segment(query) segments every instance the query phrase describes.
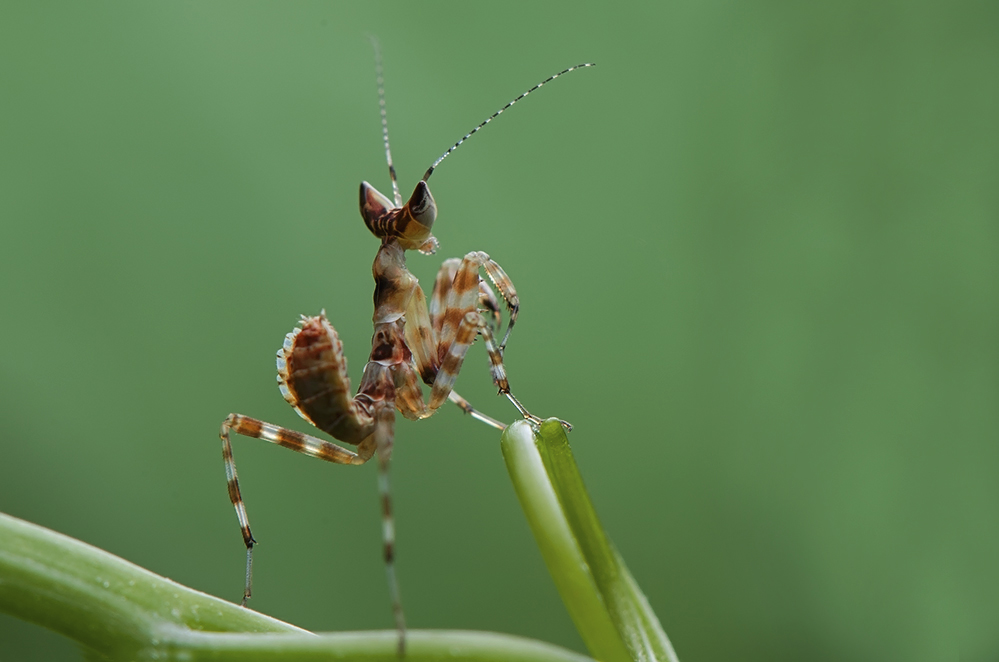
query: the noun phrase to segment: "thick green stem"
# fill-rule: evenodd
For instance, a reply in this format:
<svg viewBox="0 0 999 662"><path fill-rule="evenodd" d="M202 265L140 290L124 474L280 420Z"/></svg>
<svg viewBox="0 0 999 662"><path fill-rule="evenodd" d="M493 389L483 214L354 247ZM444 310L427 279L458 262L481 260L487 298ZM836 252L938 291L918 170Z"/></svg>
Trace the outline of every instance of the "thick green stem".
<svg viewBox="0 0 999 662"><path fill-rule="evenodd" d="M397 661L395 631L352 633L312 634L299 628L186 587L84 543L0 513L0 611L55 630L107 658L126 660L286 660L290 661L351 659ZM593 662L587 657L544 643L501 634L472 632L408 631L406 659L414 661L445 660L545 662Z"/></svg>
<svg viewBox="0 0 999 662"><path fill-rule="evenodd" d="M648 660L678 662L674 650L654 613L601 526L584 486L565 433L557 419L549 419L536 431L525 420L509 426L502 436L502 449L514 487L553 579L576 626L592 655L605 662Z"/></svg>
<svg viewBox="0 0 999 662"><path fill-rule="evenodd" d="M351 659L396 661L396 631L316 634L177 584L89 545L0 513L0 610L51 629L77 641L102 658L127 660L316 660ZM524 420L510 426L502 435L502 448L514 486L557 587L590 653L604 662L649 661L677 662L676 655L652 610L604 532L587 495L561 425L553 418L536 431ZM590 659L548 644L500 634L450 631L409 631L405 658L414 662L437 660L585 662Z"/></svg>

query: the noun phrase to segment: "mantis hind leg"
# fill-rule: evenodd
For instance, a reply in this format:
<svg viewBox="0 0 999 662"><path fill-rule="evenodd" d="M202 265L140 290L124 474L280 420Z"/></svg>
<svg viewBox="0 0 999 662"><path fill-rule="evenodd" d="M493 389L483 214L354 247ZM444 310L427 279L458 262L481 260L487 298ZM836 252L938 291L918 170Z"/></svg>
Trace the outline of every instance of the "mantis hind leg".
<svg viewBox="0 0 999 662"><path fill-rule="evenodd" d="M230 432L270 442L303 454L337 464L359 465L368 461L375 452L375 440L362 442L355 452L315 437L238 414L230 414L222 424L220 432L229 496L236 513L245 546L247 551L245 585L241 603L244 607L251 596L252 576L252 550L256 541L252 535L244 502L242 498L230 440Z"/></svg>

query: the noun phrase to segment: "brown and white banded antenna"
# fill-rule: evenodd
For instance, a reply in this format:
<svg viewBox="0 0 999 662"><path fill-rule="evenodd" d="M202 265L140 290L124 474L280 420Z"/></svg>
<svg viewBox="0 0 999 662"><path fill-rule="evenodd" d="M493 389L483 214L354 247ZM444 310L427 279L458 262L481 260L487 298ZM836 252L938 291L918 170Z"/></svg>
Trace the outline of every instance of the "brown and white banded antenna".
<svg viewBox="0 0 999 662"><path fill-rule="evenodd" d="M422 181L426 182L434 172L438 165L468 139L512 106L532 93L555 79L578 69L596 66L595 63L582 63L567 68L552 75L529 89L512 100L494 113L466 134L440 156L428 169L422 177ZM387 131L386 127L386 149L387 147Z"/></svg>
<svg viewBox="0 0 999 662"><path fill-rule="evenodd" d="M479 124L446 150L440 157L435 160L422 177L422 181L427 182L441 162L472 136L518 102L547 84L562 76L579 69L596 66L596 63L581 63L567 68L550 76L524 92L506 104ZM398 186L396 173L391 155L384 86L384 72L380 48L376 38L370 37L375 54L376 77L385 151L393 191L394 201L397 207L402 207L402 198Z"/></svg>
<svg viewBox="0 0 999 662"><path fill-rule="evenodd" d="M403 202L398 185L396 173L391 155L388 126L384 84L384 70L379 43L376 37L369 36L375 55L376 78L385 152L392 185L394 202L396 207L402 207Z"/></svg>

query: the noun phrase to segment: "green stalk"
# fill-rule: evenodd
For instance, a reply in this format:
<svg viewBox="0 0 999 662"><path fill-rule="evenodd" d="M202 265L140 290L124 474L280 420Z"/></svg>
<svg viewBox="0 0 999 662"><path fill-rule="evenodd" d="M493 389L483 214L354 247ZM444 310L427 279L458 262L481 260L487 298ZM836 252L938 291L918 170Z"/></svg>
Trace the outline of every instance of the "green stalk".
<svg viewBox="0 0 999 662"><path fill-rule="evenodd" d="M652 661L679 662L660 623L601 526L584 486L564 430L557 419L548 419L535 431L527 421L514 422L502 435L501 446L514 487L551 575L575 624L591 654L604 662Z"/></svg>
<svg viewBox="0 0 999 662"><path fill-rule="evenodd" d="M370 661L398 662L396 631L316 634L177 584L106 552L63 535L0 513L0 611L51 629L77 641L88 649L90 659L139 660L287 661L356 659ZM593 662L587 657L544 643L507 635L476 632L415 630L407 633L406 659L415 662L437 660L491 662L510 660L518 662Z"/></svg>
<svg viewBox="0 0 999 662"><path fill-rule="evenodd" d="M85 543L0 513L0 611L54 630L84 645L91 659L218 661L327 660L346 659L398 661L396 631L315 634L178 584ZM603 530L588 497L561 425L552 418L535 431L525 420L511 425L502 435L501 447L516 491L554 581L590 653L604 662L648 661L678 662L675 654L651 608ZM593 662L588 658L548 644L502 634L452 631L408 631L406 658L413 661L448 660L538 662Z"/></svg>

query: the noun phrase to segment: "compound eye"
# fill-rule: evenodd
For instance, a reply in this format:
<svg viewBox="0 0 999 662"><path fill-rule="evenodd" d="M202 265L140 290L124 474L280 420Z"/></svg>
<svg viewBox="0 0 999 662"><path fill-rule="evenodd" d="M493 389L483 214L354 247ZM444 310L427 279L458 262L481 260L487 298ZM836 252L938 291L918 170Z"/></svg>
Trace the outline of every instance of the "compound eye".
<svg viewBox="0 0 999 662"><path fill-rule="evenodd" d="M365 181L362 181L360 188L360 207L362 216L366 222L379 218L392 208L392 204L390 200Z"/></svg>
<svg viewBox="0 0 999 662"><path fill-rule="evenodd" d="M424 181L420 181L417 185L408 203L407 204L411 214L418 223L428 229L431 228L436 218L437 210L436 203L427 185Z"/></svg>

